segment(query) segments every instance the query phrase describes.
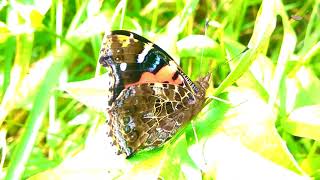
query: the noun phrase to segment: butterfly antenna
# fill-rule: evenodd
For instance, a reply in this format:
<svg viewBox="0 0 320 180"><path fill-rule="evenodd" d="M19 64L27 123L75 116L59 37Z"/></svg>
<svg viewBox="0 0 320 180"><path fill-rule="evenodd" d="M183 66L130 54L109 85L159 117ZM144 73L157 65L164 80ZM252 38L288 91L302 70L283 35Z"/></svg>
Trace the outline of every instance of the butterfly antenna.
<svg viewBox="0 0 320 180"><path fill-rule="evenodd" d="M231 105L233 103L230 101L228 101L224 99L217 97L216 96L208 95L207 98L209 99L213 99L224 103L227 104ZM241 102L231 107L233 108L237 107L247 102L249 100L245 100ZM205 106L212 102L211 100L209 103L208 101L205 105Z"/></svg>
<svg viewBox="0 0 320 180"><path fill-rule="evenodd" d="M123 27L124 20L126 8L127 2L127 0L123 0L119 3L122 3L122 10L120 22L120 29L124 28Z"/></svg>
<svg viewBox="0 0 320 180"><path fill-rule="evenodd" d="M246 46L244 50L239 53L239 54L234 57L230 58L232 59L227 59L227 60L224 64L230 63L232 61L236 59L237 59L247 51L249 50L249 47Z"/></svg>
<svg viewBox="0 0 320 180"><path fill-rule="evenodd" d="M208 94L207 98L217 100L222 102L226 104L233 104L231 102L220 98L215 96L209 95Z"/></svg>
<svg viewBox="0 0 320 180"><path fill-rule="evenodd" d="M193 132L195 136L196 143L198 144L199 142L198 136L197 135L196 128L193 121L191 121ZM202 47L201 52L200 62L199 71L200 76L202 73L201 74L202 70L201 69L203 61L204 47L203 49ZM205 26L204 31L204 36L208 35L207 34L207 29L209 22L208 18L206 18Z"/></svg>
<svg viewBox="0 0 320 180"><path fill-rule="evenodd" d="M195 136L196 144L199 144L199 140L197 134L195 124L193 120L192 119L191 123L194 135Z"/></svg>
<svg viewBox="0 0 320 180"><path fill-rule="evenodd" d="M196 142L196 144L199 144L199 140L197 134L195 125L193 119L191 122L192 127ZM203 49L202 47L201 52L200 62L199 71L200 76L202 73L201 66L202 68L203 60L204 48ZM205 24L204 32L204 36L206 36L207 32L207 29L209 22L207 17Z"/></svg>
<svg viewBox="0 0 320 180"><path fill-rule="evenodd" d="M203 62L203 58L204 50L206 48L202 48L201 51L200 64L199 69L200 75L202 71L201 72L201 67ZM207 17L205 24L204 32L204 36L208 35L207 34L207 30L209 23L209 21Z"/></svg>
<svg viewBox="0 0 320 180"><path fill-rule="evenodd" d="M209 95L207 95L207 98L210 99L209 101L207 101L205 105L209 104L211 102L211 99L214 99L222 102L227 104L231 104L231 102L224 99L219 98L215 96ZM222 64L226 64L238 58L239 57L248 50L250 49L247 47L236 56L228 60L224 63ZM239 105L243 103L243 102L239 104ZM236 106L238 106L237 104Z"/></svg>

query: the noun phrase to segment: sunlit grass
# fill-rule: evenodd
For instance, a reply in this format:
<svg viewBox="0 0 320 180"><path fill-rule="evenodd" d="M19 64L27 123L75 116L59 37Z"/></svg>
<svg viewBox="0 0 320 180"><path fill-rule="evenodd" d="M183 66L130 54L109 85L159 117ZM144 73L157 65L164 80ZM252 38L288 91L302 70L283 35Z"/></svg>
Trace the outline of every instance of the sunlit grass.
<svg viewBox="0 0 320 180"><path fill-rule="evenodd" d="M319 69L320 35L319 0L311 0L294 2L277 0L251 1L247 0L235 1L200 1L196 0L160 1L100 1L96 0L70 1L54 0L56 1L0 1L0 122L1 178L16 179L32 177L36 179L47 179L54 174L58 178L131 178L198 179L254 178L285 179L311 177L320 178L319 132L320 120L319 111L320 93ZM97 61L103 33L111 29L125 29L134 31L157 43L178 61L186 73L194 80L209 72L213 74L208 96L216 96L227 101L222 101L212 98L192 122L161 148L139 153L128 161L113 155L107 143L104 126L105 118L104 85L107 86L104 70Z"/></svg>

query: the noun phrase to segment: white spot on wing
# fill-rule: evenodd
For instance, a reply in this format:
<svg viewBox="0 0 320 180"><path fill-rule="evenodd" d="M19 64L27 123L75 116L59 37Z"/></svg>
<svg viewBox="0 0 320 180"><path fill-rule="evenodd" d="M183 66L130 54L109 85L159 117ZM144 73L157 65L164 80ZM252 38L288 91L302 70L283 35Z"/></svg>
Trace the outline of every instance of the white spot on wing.
<svg viewBox="0 0 320 180"><path fill-rule="evenodd" d="M120 65L120 69L121 71L125 71L127 67L127 63L121 63Z"/></svg>
<svg viewBox="0 0 320 180"><path fill-rule="evenodd" d="M145 57L151 49L152 49L153 45L152 43L148 43L144 45L144 49L143 50L138 56L137 63L142 63L143 62Z"/></svg>
<svg viewBox="0 0 320 180"><path fill-rule="evenodd" d="M161 83L155 83L152 89L154 90L155 94L161 94L162 93L162 89L163 87Z"/></svg>

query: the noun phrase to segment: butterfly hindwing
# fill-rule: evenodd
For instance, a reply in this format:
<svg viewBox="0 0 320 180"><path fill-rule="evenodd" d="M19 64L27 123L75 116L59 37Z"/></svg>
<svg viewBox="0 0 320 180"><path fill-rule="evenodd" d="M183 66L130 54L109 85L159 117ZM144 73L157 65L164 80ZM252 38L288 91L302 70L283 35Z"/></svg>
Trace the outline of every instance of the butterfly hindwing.
<svg viewBox="0 0 320 180"><path fill-rule="evenodd" d="M162 144L174 134L175 134L178 128L182 126L185 122L191 118L193 106L197 103L193 94L187 89L181 86L159 83L148 83L129 87L122 92L116 100L113 108L109 112L111 118L109 124L112 136L114 143L119 145L120 154L124 152L128 155L140 149L143 149L147 147L156 147Z"/></svg>

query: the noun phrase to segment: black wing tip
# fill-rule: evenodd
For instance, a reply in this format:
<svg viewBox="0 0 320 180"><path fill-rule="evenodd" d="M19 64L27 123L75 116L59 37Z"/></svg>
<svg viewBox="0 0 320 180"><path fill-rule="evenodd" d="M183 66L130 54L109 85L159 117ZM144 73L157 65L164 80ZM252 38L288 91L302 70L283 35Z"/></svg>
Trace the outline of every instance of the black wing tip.
<svg viewBox="0 0 320 180"><path fill-rule="evenodd" d="M134 38L139 40L145 43L150 43L155 44L151 42L151 41L136 33L128 30L111 30L110 33L112 35L122 35L129 36L133 35Z"/></svg>
<svg viewBox="0 0 320 180"><path fill-rule="evenodd" d="M129 38L132 34L134 36L132 37L142 42L147 44L150 43L152 44L154 48L162 52L163 53L171 59L174 60L168 53L156 44L147 39L140 35L131 31L127 30L111 30L110 33L112 35L120 35L129 36Z"/></svg>

